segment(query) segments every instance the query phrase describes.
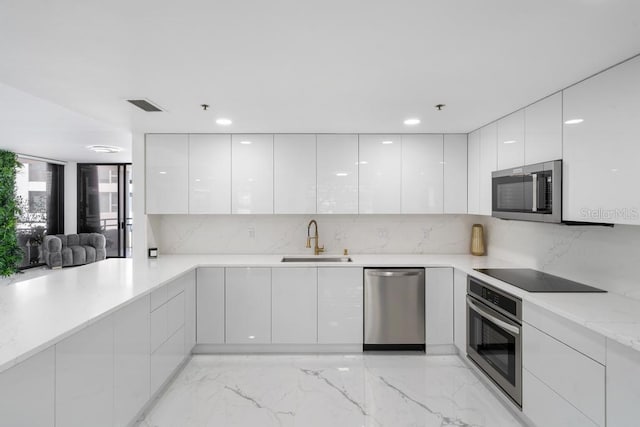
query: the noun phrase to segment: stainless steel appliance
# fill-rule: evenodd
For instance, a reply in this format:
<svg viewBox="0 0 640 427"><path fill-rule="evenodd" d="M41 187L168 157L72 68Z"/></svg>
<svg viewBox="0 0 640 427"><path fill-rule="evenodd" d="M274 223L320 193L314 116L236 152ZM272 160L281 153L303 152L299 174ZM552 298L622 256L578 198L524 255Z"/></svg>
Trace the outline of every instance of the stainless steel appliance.
<svg viewBox="0 0 640 427"><path fill-rule="evenodd" d="M521 343L522 303L520 299L469 276L467 292L467 353L469 358L500 388L505 392L508 397L520 407L522 406L522 354Z"/></svg>
<svg viewBox="0 0 640 427"><path fill-rule="evenodd" d="M424 268L404 268L374 269L366 268L364 272L364 350L425 350L425 275Z"/></svg>
<svg viewBox="0 0 640 427"><path fill-rule="evenodd" d="M562 223L562 160L552 161L492 172L492 216L505 219L522 220L555 223Z"/></svg>

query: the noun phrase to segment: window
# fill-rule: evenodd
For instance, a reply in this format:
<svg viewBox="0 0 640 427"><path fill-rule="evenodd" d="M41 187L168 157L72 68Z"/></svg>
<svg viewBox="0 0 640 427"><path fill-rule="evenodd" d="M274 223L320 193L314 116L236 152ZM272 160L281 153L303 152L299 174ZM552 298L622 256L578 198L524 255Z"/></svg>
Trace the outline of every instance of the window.
<svg viewBox="0 0 640 427"><path fill-rule="evenodd" d="M16 177L16 184L18 201L21 211L17 226L18 242L23 251L23 259L20 268L42 265L40 247L45 234L58 234L63 233L63 202L64 196L63 189L64 166L43 161L19 157L22 168L18 170Z"/></svg>

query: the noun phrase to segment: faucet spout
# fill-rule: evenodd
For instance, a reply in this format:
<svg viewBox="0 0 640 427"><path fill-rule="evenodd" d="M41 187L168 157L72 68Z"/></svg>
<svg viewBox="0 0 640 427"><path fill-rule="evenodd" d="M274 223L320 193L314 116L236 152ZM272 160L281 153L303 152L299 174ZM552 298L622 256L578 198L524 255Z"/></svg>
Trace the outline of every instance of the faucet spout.
<svg viewBox="0 0 640 427"><path fill-rule="evenodd" d="M318 230L318 224L313 218L308 225L307 234L307 238L306 247L311 249L311 240L313 239L315 244L314 245L314 255L318 255L322 252L324 252L324 246L320 247L318 244L319 235ZM311 236L311 225L315 225L315 232L313 236Z"/></svg>

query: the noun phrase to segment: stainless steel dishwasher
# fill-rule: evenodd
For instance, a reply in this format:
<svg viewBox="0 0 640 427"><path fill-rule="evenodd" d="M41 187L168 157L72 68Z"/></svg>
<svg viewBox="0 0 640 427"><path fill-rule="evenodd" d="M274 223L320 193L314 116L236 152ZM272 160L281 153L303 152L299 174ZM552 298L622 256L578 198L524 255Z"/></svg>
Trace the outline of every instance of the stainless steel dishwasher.
<svg viewBox="0 0 640 427"><path fill-rule="evenodd" d="M425 275L424 268L393 268L381 269L365 268L364 273L364 350L425 350Z"/></svg>

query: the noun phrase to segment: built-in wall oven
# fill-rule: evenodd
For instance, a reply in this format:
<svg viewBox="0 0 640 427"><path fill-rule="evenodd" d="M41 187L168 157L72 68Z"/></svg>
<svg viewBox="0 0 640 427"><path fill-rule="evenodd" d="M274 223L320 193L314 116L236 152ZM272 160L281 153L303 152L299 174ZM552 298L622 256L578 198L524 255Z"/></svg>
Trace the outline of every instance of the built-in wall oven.
<svg viewBox="0 0 640 427"><path fill-rule="evenodd" d="M505 219L509 219L558 223L562 223L562 160L558 160L497 171L492 173L492 216Z"/></svg>
<svg viewBox="0 0 640 427"><path fill-rule="evenodd" d="M521 343L522 303L520 299L469 276L467 291L467 353L469 358L499 387L520 407L522 406L522 356Z"/></svg>

